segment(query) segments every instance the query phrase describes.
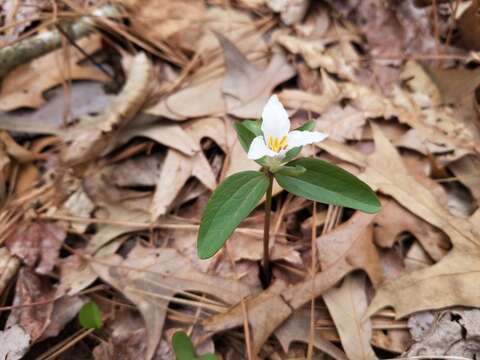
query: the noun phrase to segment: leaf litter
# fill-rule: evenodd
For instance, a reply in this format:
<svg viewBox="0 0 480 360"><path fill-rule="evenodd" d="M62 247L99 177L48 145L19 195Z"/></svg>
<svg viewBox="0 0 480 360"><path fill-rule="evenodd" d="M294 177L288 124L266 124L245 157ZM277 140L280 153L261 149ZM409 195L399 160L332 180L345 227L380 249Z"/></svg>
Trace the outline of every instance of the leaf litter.
<svg viewBox="0 0 480 360"><path fill-rule="evenodd" d="M3 301L0 358L41 357L86 353L90 359L173 359L171 337L178 329L187 332L201 353L213 352L225 359L275 359L306 358L311 344L315 355L338 359L370 359L400 356L479 356L477 279L480 235L479 180L478 56L480 32L474 18L479 4L469 2L291 1L155 1L125 0L122 15L126 22L100 17L101 28L80 40L64 39L61 48L17 67L3 78L0 95L0 289ZM271 232L274 283L262 290L258 266L263 223L261 211L254 211L233 234L225 249L209 261L198 260L195 243L202 211L210 193L226 177L241 170L258 170L258 165L248 160L234 134L235 121L259 118L264 102L276 92L297 126L313 119L316 129L330 134L328 141L304 148L305 153L334 163L358 175L380 194L383 208L376 216L318 205L314 215L311 202L286 196L275 187ZM62 3L58 12L42 1L30 1L30 8L8 4L0 41L22 42L35 33L47 34L59 19L74 19L96 12L96 1ZM81 328L75 318L84 304L94 300L102 312L104 327L94 333ZM317 235L315 254L309 246L314 224ZM318 257L318 268L311 274L312 254ZM124 85L114 93L112 76Z"/></svg>

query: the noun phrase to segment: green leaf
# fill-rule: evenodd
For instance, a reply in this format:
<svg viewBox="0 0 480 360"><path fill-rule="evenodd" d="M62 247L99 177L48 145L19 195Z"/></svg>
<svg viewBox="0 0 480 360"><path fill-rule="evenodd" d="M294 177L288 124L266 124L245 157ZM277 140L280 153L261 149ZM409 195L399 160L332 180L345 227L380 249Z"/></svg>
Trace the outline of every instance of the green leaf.
<svg viewBox="0 0 480 360"><path fill-rule="evenodd" d="M176 356L176 360L191 360L195 359L195 350L193 345L190 339L186 333L182 331L177 331L172 338L172 346Z"/></svg>
<svg viewBox="0 0 480 360"><path fill-rule="evenodd" d="M172 340L172 346L175 353L176 360L219 360L214 354L209 353L199 357L195 357L195 350L193 345L190 339L186 333L182 331L178 331L173 335Z"/></svg>
<svg viewBox="0 0 480 360"><path fill-rule="evenodd" d="M250 145L253 140L257 136L250 128L250 126L246 126L245 121L243 122L235 122L234 125L238 138L242 146L247 153L249 149Z"/></svg>
<svg viewBox="0 0 480 360"><path fill-rule="evenodd" d="M302 148L300 145L299 147L295 147L289 150L285 155L283 162L288 162L293 159L301 153Z"/></svg>
<svg viewBox="0 0 480 360"><path fill-rule="evenodd" d="M262 123L258 120L246 120L241 123L256 136L258 136L262 135L261 124Z"/></svg>
<svg viewBox="0 0 480 360"><path fill-rule="evenodd" d="M366 184L350 173L336 166L322 160L307 158L302 158L293 161L287 164L289 166L301 166L305 168L305 172L297 176L291 176L278 173L274 174L275 178L281 187L295 195L319 202L347 207L363 211L369 213L375 213L379 211L381 206L379 201L374 191Z"/></svg>
<svg viewBox="0 0 480 360"><path fill-rule="evenodd" d="M102 319L101 312L97 305L93 302L89 302L84 305L81 309L78 316L80 325L87 329L100 329L102 326Z"/></svg>
<svg viewBox="0 0 480 360"><path fill-rule="evenodd" d="M305 131L312 131L315 127L315 122L314 120L310 120L294 130Z"/></svg>
<svg viewBox="0 0 480 360"><path fill-rule="evenodd" d="M218 360L217 356L213 354L209 353L199 357L198 360Z"/></svg>
<svg viewBox="0 0 480 360"><path fill-rule="evenodd" d="M305 172L307 170L302 166L282 166L272 172L274 173L282 175L297 177Z"/></svg>
<svg viewBox="0 0 480 360"><path fill-rule="evenodd" d="M219 185L212 195L207 204L202 217L197 242L197 246L198 256L202 259L206 259L212 257L223 245L243 219L249 215L251 211L255 208L267 190L269 182L267 177L264 173L255 171L245 171L232 175Z"/></svg>

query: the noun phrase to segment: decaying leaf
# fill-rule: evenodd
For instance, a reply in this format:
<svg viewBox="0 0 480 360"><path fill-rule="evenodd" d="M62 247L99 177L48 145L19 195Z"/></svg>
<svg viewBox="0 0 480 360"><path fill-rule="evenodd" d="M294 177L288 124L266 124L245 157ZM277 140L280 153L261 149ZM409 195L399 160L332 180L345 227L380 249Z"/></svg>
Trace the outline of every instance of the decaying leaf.
<svg viewBox="0 0 480 360"><path fill-rule="evenodd" d="M458 356L466 358L474 358L480 354L480 343L478 340L480 329L480 310L476 309L453 309L448 311L436 312L421 312L412 316L409 320L408 324L414 343L405 355L410 357L423 355L434 356Z"/></svg>
<svg viewBox="0 0 480 360"><path fill-rule="evenodd" d="M50 322L54 306L55 289L47 282L49 281L40 277L27 268L21 268L17 281L14 301L13 305L17 307L12 310L7 321L7 327L18 325L22 327L28 335L33 343L40 338L48 327ZM38 303L42 305L34 306L29 304ZM21 305L29 305L24 307Z"/></svg>
<svg viewBox="0 0 480 360"><path fill-rule="evenodd" d="M62 244L66 236L66 229L59 224L51 223L39 221L20 224L13 235L7 238L5 245L9 249L10 253L17 256L25 262L29 267L34 268L36 273L43 274L47 274L51 272L56 264Z"/></svg>

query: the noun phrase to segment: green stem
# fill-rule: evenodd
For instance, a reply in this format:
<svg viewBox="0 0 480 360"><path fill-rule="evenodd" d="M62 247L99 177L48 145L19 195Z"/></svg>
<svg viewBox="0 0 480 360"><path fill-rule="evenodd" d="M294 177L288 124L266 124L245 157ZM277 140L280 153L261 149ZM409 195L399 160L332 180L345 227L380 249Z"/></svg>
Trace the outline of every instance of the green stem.
<svg viewBox="0 0 480 360"><path fill-rule="evenodd" d="M263 239L263 258L262 267L264 287L268 287L271 281L271 270L269 250L270 227L271 211L272 196L273 182L273 175L271 172L267 172L269 180L269 184L266 195L265 208L264 234Z"/></svg>

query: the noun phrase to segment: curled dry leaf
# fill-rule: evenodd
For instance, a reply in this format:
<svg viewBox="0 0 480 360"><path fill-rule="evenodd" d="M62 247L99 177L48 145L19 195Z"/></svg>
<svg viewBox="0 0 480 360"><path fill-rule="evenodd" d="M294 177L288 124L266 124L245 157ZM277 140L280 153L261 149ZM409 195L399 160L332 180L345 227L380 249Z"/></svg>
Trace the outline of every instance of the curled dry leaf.
<svg viewBox="0 0 480 360"><path fill-rule="evenodd" d="M147 97L149 89L148 85L151 80L152 66L150 62L144 53L140 53L134 58L126 84L119 95L113 99L111 103L104 113L100 115L100 118L93 121L80 122L78 126L71 127L66 135L66 140L70 139L70 143L62 155L62 161L69 163L80 163L98 157L111 141L113 137L117 134L119 129L126 125L137 113L144 103Z"/></svg>
<svg viewBox="0 0 480 360"><path fill-rule="evenodd" d="M168 305L172 297L179 293L188 296L186 291L193 291L207 294L228 304L236 303L240 299L250 295L250 290L247 286L236 280L203 274L191 266L186 259L179 254L175 249L164 248L158 249L150 249L137 245L129 254L126 260L117 255L112 255L95 260L91 265L101 278L123 294L138 307L144 319L148 337L146 354L145 359L151 359L160 340L161 335ZM198 301L198 306L223 311L223 306L214 305L207 300L203 303L194 297L194 302Z"/></svg>
<svg viewBox="0 0 480 360"><path fill-rule="evenodd" d="M61 246L66 236L66 227L58 223L51 223L43 221L34 221L32 222L25 222L18 225L13 235L7 238L5 244L11 254L19 257L26 264L40 274L47 274L51 272L56 264Z"/></svg>

